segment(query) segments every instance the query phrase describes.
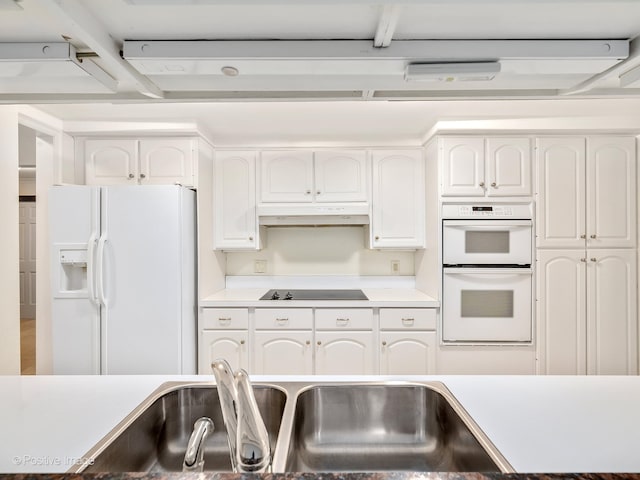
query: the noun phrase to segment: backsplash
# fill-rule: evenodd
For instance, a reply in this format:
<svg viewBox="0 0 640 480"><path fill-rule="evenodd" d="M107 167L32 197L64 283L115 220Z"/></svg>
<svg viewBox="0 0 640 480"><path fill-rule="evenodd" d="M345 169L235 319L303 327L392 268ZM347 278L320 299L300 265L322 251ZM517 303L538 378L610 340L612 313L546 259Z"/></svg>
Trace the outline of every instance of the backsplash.
<svg viewBox="0 0 640 480"><path fill-rule="evenodd" d="M413 251L397 251L371 250L367 248L367 228L359 226L333 226L329 227L272 227L267 230L264 250L253 252L227 252L226 275L359 275L370 276L395 274L405 276L413 276L415 272ZM266 261L265 273L255 273L255 260ZM398 262L398 272L392 272L392 262Z"/></svg>

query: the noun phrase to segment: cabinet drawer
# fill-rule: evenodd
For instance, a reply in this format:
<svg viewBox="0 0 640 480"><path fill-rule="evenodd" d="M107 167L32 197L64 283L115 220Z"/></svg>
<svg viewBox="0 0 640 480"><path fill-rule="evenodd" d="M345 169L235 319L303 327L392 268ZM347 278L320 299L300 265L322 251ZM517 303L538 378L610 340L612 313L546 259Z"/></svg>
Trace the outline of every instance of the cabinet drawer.
<svg viewBox="0 0 640 480"><path fill-rule="evenodd" d="M238 308L224 309L204 308L202 315L202 323L201 328L206 329L233 329L237 330L242 329L248 329L248 309Z"/></svg>
<svg viewBox="0 0 640 480"><path fill-rule="evenodd" d="M263 330L286 329L290 330L313 329L313 316L312 309L296 308L290 309L255 309L255 328L258 330Z"/></svg>
<svg viewBox="0 0 640 480"><path fill-rule="evenodd" d="M402 330L406 329L419 330L435 330L437 321L436 318L436 309L431 309L427 308L421 309L399 309L381 308L379 313L380 315L380 330Z"/></svg>
<svg viewBox="0 0 640 480"><path fill-rule="evenodd" d="M373 327L373 313L372 309L316 309L315 313L316 323L316 330L334 330L338 329L357 330L371 330Z"/></svg>

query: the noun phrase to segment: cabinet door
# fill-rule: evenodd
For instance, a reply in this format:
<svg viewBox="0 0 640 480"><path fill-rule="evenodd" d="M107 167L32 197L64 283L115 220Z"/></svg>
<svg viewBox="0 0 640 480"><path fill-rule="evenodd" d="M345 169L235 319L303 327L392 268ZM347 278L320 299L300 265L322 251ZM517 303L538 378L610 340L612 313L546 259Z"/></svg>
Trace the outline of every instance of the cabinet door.
<svg viewBox="0 0 640 480"><path fill-rule="evenodd" d="M313 352L311 344L312 338L312 331L256 331L253 336L254 346L252 350L253 366L251 373L256 374L293 374L304 375L313 373Z"/></svg>
<svg viewBox="0 0 640 480"><path fill-rule="evenodd" d="M586 235L586 198L585 177L586 173L585 139L575 137L537 138L538 192L536 228L537 232L537 246L548 248L584 248Z"/></svg>
<svg viewBox="0 0 640 480"><path fill-rule="evenodd" d="M337 332L324 331L316 333L316 374L375 374L373 348L373 333L369 331L343 331Z"/></svg>
<svg viewBox="0 0 640 480"><path fill-rule="evenodd" d="M258 244L256 214L255 189L255 166L256 152L250 151L217 151L215 155L214 168L214 249L256 249Z"/></svg>
<svg viewBox="0 0 640 480"><path fill-rule="evenodd" d="M631 249L594 250L588 250L587 283L588 308L587 319L587 332L588 346L587 369L589 374L619 375L638 374L638 367L636 302L637 298L636 260L635 250Z"/></svg>
<svg viewBox="0 0 640 480"><path fill-rule="evenodd" d="M411 151L377 151L373 153L373 177L372 220L371 231L373 248L424 248L425 231L425 193L424 163L421 149Z"/></svg>
<svg viewBox="0 0 640 480"><path fill-rule="evenodd" d="M86 174L85 180L87 185L99 185L136 184L138 176L138 141L131 139L85 139L84 144L84 150Z"/></svg>
<svg viewBox="0 0 640 480"><path fill-rule="evenodd" d="M488 196L530 196L532 192L531 187L531 142L530 138L490 137L486 139L486 187Z"/></svg>
<svg viewBox="0 0 640 480"><path fill-rule="evenodd" d="M139 174L140 184L179 184L189 186L194 186L194 140L187 138L147 138L140 140L140 169Z"/></svg>
<svg viewBox="0 0 640 480"><path fill-rule="evenodd" d="M538 289L537 299L539 372L547 374L566 374L573 375L586 373L586 259L584 250L539 250L537 263Z"/></svg>
<svg viewBox="0 0 640 480"><path fill-rule="evenodd" d="M588 148L587 165L587 197L588 201L587 216L587 248L606 248L635 247L636 243L636 166L635 137L590 137L587 141Z"/></svg>
<svg viewBox="0 0 640 480"><path fill-rule="evenodd" d="M439 139L439 149L442 169L441 186L441 196L485 196L484 147L484 137L444 137Z"/></svg>
<svg viewBox="0 0 640 480"><path fill-rule="evenodd" d="M211 363L218 358L223 358L228 361L231 366L234 370L241 368L247 370L249 365L248 358L248 332L245 330L240 331L224 330L201 330L200 343L198 358L198 373L205 375L211 374Z"/></svg>
<svg viewBox="0 0 640 480"><path fill-rule="evenodd" d="M306 151L267 151L261 153L260 164L260 202L266 202L304 203L313 201L313 153Z"/></svg>
<svg viewBox="0 0 640 480"><path fill-rule="evenodd" d="M314 158L315 185L314 194L315 202L366 202L368 198L368 166L366 151L322 151L315 153Z"/></svg>
<svg viewBox="0 0 640 480"><path fill-rule="evenodd" d="M436 373L435 364L437 343L436 332L429 332L383 331L380 335L381 346L380 357L380 375L423 375Z"/></svg>

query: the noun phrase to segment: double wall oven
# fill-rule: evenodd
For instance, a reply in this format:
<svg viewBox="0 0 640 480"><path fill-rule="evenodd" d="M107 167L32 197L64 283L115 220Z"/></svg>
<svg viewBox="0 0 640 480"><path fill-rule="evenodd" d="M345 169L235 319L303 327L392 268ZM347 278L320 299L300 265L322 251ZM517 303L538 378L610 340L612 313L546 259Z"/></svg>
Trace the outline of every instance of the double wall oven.
<svg viewBox="0 0 640 480"><path fill-rule="evenodd" d="M533 237L531 204L509 204L475 205L443 204L442 209L442 242L443 279L442 310L442 340L446 343L525 343L532 341L532 245Z"/></svg>

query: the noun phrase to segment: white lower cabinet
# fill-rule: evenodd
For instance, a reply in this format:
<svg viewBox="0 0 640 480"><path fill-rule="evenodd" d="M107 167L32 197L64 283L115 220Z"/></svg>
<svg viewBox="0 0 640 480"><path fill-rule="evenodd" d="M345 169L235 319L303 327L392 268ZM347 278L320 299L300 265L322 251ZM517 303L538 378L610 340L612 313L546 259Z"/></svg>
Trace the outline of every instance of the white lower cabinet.
<svg viewBox="0 0 640 480"><path fill-rule="evenodd" d="M372 374L376 373L374 357L373 318L373 309L316 309L315 314L316 341L315 354L315 374Z"/></svg>
<svg viewBox="0 0 640 480"><path fill-rule="evenodd" d="M253 334L251 374L297 374L302 375L313 374L313 310L309 308L265 309L256 308L255 313L255 330Z"/></svg>
<svg viewBox="0 0 640 480"><path fill-rule="evenodd" d="M316 331L316 346L315 373L320 375L345 374L363 375L375 373L374 367L373 344L373 332L369 331L352 332Z"/></svg>
<svg viewBox="0 0 640 480"><path fill-rule="evenodd" d="M435 365L437 342L436 332L411 332L383 331L380 335L381 346L380 359L380 375L422 375L435 373Z"/></svg>
<svg viewBox="0 0 640 480"><path fill-rule="evenodd" d="M637 299L636 254L634 249L591 249L587 250L538 250L538 326L539 372L549 374L600 374L617 375L638 374L638 361L636 303Z"/></svg>
<svg viewBox="0 0 640 480"><path fill-rule="evenodd" d="M221 358L226 359L234 370L241 368L247 370L249 369L248 352L248 330L205 330L201 332L199 362L198 370L199 374L211 374L211 363L215 360Z"/></svg>
<svg viewBox="0 0 640 480"><path fill-rule="evenodd" d="M250 374L335 375L363 375L375 374L404 375L435 374L437 341L436 330L436 310L431 308L381 308L377 310L370 308L254 308L203 308L200 319L199 374L210 374L210 363L217 358L225 358L234 369L245 368ZM379 326L376 320L379 311ZM376 346L378 337L381 343Z"/></svg>
<svg viewBox="0 0 640 480"><path fill-rule="evenodd" d="M313 374L313 350L311 345L312 331L295 331L291 330L271 331L256 331L253 336L254 342L252 350L253 358L251 374L297 374L302 375Z"/></svg>
<svg viewBox="0 0 640 480"><path fill-rule="evenodd" d="M432 374L436 373L435 364L436 360L437 338L435 330L436 326L436 309L400 309L384 308L379 311L380 319L380 356L379 368L380 374L387 375Z"/></svg>
<svg viewBox="0 0 640 480"><path fill-rule="evenodd" d="M200 332L198 362L198 374L211 374L211 362L219 358L225 358L234 370L239 368L248 369L249 365L249 351L248 308L240 308L219 309L214 308L203 308L200 320Z"/></svg>

